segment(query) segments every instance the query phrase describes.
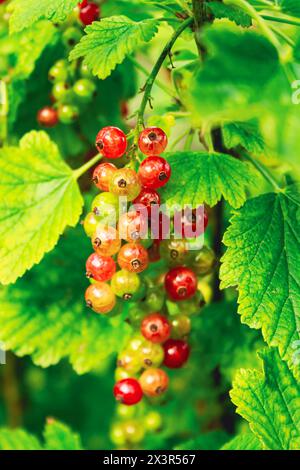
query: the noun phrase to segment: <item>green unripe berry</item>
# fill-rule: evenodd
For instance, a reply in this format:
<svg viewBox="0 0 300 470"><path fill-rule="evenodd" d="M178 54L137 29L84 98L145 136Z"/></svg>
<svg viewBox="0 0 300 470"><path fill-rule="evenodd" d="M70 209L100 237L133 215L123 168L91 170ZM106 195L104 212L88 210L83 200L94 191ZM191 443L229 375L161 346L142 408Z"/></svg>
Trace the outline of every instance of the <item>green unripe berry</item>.
<svg viewBox="0 0 300 470"><path fill-rule="evenodd" d="M68 27L64 32L62 37L63 39L64 44L68 47L74 47L80 40L82 36L82 33L80 29L74 26L70 26L72 27Z"/></svg>
<svg viewBox="0 0 300 470"><path fill-rule="evenodd" d="M172 338L176 339L180 339L186 336L190 333L191 329L191 322L190 318L186 315L177 315L173 317L172 317L171 321L172 331Z"/></svg>
<svg viewBox="0 0 300 470"><path fill-rule="evenodd" d="M121 418L132 418L135 414L135 410L136 406L129 406L121 404L118 404L116 408L116 414Z"/></svg>
<svg viewBox="0 0 300 470"><path fill-rule="evenodd" d="M131 420L124 423L124 429L127 442L134 444L137 444L144 440L145 433L145 429L142 423L142 422L137 421L135 420Z"/></svg>
<svg viewBox="0 0 300 470"><path fill-rule="evenodd" d="M149 341L145 341L145 342L142 346L139 352L142 362L142 366L145 368L159 367L162 363L164 358L164 351L161 345L156 343L153 343Z"/></svg>
<svg viewBox="0 0 300 470"><path fill-rule="evenodd" d="M118 381L132 377L132 374L125 370L125 369L121 367L117 367L115 371L115 381L118 382Z"/></svg>
<svg viewBox="0 0 300 470"><path fill-rule="evenodd" d="M138 373L141 369L141 364L139 360L139 357L132 351L128 351L126 350L121 353L118 356L117 362L117 366L120 367L124 369L128 372L132 374L134 374Z"/></svg>
<svg viewBox="0 0 300 470"><path fill-rule="evenodd" d="M144 308L151 312L157 312L161 310L164 304L165 300L165 296L164 291L156 286L157 287L149 287L147 291L145 301L144 299L143 304Z"/></svg>
<svg viewBox="0 0 300 470"><path fill-rule="evenodd" d="M93 74L92 73L89 69L87 65L82 62L80 68L80 74L82 78L92 79L93 78Z"/></svg>
<svg viewBox="0 0 300 470"><path fill-rule="evenodd" d="M49 72L48 77L51 82L66 82L68 78L68 67L65 61L58 61L50 68Z"/></svg>
<svg viewBox="0 0 300 470"><path fill-rule="evenodd" d="M110 438L114 445L121 446L125 445L127 439L127 435L123 423L114 423L110 431Z"/></svg>
<svg viewBox="0 0 300 470"><path fill-rule="evenodd" d="M147 431L151 432L155 432L161 429L162 425L162 418L161 414L155 411L150 411L145 417L144 423Z"/></svg>
<svg viewBox="0 0 300 470"><path fill-rule="evenodd" d="M131 300L140 287L141 283L139 276L135 273L123 270L119 270L121 271L116 272L112 278L111 282L111 286L113 291L117 296L122 298L125 300Z"/></svg>
<svg viewBox="0 0 300 470"><path fill-rule="evenodd" d="M92 203L91 209L96 215L100 217L102 223L111 225L115 225L118 218L119 210L119 198L115 195L108 192L104 192L97 195L94 199Z"/></svg>
<svg viewBox="0 0 300 470"><path fill-rule="evenodd" d="M87 102L91 100L95 94L96 92L96 86L94 82L88 79L83 79L83 78L75 82L73 89L73 90L76 96L77 97L82 101Z"/></svg>
<svg viewBox="0 0 300 470"><path fill-rule="evenodd" d="M83 222L83 227L87 236L90 237L92 237L95 232L97 224L101 221L101 218L98 216L93 212L89 212L86 216Z"/></svg>
<svg viewBox="0 0 300 470"><path fill-rule="evenodd" d="M63 105L58 108L58 114L60 122L64 124L69 124L73 123L77 119L79 115L79 111L77 107L72 105Z"/></svg>
<svg viewBox="0 0 300 470"><path fill-rule="evenodd" d="M55 100L61 103L70 103L71 100L73 96L73 94L72 90L70 86L67 82L58 82L54 83L54 85L52 89L52 95Z"/></svg>

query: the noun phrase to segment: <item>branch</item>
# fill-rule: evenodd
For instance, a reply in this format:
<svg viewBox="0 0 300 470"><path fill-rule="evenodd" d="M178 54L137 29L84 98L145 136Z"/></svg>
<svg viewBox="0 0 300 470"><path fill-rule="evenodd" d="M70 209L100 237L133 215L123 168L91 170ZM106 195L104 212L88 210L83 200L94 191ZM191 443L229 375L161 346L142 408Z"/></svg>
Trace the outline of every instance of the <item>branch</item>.
<svg viewBox="0 0 300 470"><path fill-rule="evenodd" d="M137 114L137 128L139 129L144 123L144 115L147 104L150 101L152 88L156 78L166 58L169 54L173 46L177 39L185 29L193 23L194 19L193 18L189 18L184 21L174 33L171 38L165 46L163 50L153 68L147 80L143 90L144 93L142 101Z"/></svg>

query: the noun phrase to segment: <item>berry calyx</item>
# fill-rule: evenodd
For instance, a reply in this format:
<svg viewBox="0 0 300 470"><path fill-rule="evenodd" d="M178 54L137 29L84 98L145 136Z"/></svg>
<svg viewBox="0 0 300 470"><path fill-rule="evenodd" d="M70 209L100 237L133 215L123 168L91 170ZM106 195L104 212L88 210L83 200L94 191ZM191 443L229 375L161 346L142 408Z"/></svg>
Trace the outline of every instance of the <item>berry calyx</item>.
<svg viewBox="0 0 300 470"><path fill-rule="evenodd" d="M114 159L119 158L123 156L125 152L127 147L127 143L126 136L122 130L116 127L108 126L101 129L96 138L96 147L99 153L105 157L109 159Z"/></svg>
<svg viewBox="0 0 300 470"><path fill-rule="evenodd" d="M58 118L58 114L56 110L54 108L46 106L47 107L45 107L38 111L37 118L38 123L42 126L47 127L49 128L54 127L58 124L59 119Z"/></svg>
<svg viewBox="0 0 300 470"><path fill-rule="evenodd" d="M80 8L79 17L81 21L84 25L89 25L98 19L100 14L100 10L98 5L92 2L82 2Z"/></svg>
<svg viewBox="0 0 300 470"><path fill-rule="evenodd" d="M147 250L143 246L139 244L133 243L128 243L123 246L119 252L118 257L118 263L121 268L127 270L131 272L139 273L145 270L149 263L149 259Z"/></svg>
<svg viewBox="0 0 300 470"><path fill-rule="evenodd" d="M134 205L142 205L146 207L149 217L151 214L151 209L153 205L160 205L160 195L153 189L147 188L143 188L140 193L133 202ZM137 209L138 211L138 206Z"/></svg>
<svg viewBox="0 0 300 470"><path fill-rule="evenodd" d="M141 182L144 187L148 188L155 189L159 188L163 186L169 181L171 174L171 168L168 162L163 158L159 156L149 156L142 162L139 168L138 173Z"/></svg>
<svg viewBox="0 0 300 470"><path fill-rule="evenodd" d="M167 292L169 296L172 300L185 300L195 295L197 288L197 279L195 274L190 268L180 266L172 269L166 274L165 279L165 287Z"/></svg>
<svg viewBox="0 0 300 470"><path fill-rule="evenodd" d="M150 127L143 130L140 134L138 144L141 152L147 155L159 155L164 151L167 146L168 140L166 135L164 131L157 127Z"/></svg>
<svg viewBox="0 0 300 470"><path fill-rule="evenodd" d="M144 371L139 380L142 390L146 396L152 397L156 397L161 395L167 390L169 382L169 378L165 371L161 369L150 368Z"/></svg>
<svg viewBox="0 0 300 470"><path fill-rule="evenodd" d="M110 257L105 256L101 256L97 253L93 253L88 257L86 264L86 276L93 279L97 281L106 281L110 280L116 271L116 264L114 260Z"/></svg>
<svg viewBox="0 0 300 470"><path fill-rule="evenodd" d="M110 181L113 175L117 170L116 166L114 164L106 162L107 163L102 163L98 165L95 169L93 173L93 181L97 188L101 190L102 191L109 191L109 187Z"/></svg>
<svg viewBox="0 0 300 470"><path fill-rule="evenodd" d="M86 305L90 308L97 313L102 314L106 314L113 310L116 304L116 298L114 293L109 285L103 282L95 282L88 287L85 294Z"/></svg>
<svg viewBox="0 0 300 470"><path fill-rule="evenodd" d="M141 401L143 396L143 392L140 383L136 379L132 378L127 378L122 380L121 380L115 384L114 389L114 395L117 401L118 401L125 405L134 405Z"/></svg>
<svg viewBox="0 0 300 470"><path fill-rule="evenodd" d="M149 315L142 321L141 328L141 332L146 339L154 343L162 343L166 341L169 337L171 332L171 326L166 317L158 313L154 313Z"/></svg>
<svg viewBox="0 0 300 470"><path fill-rule="evenodd" d="M189 345L185 341L177 339L168 339L163 346L164 350L164 365L169 368L179 368L183 366L187 361L189 357L190 351Z"/></svg>
<svg viewBox="0 0 300 470"><path fill-rule="evenodd" d="M126 196L129 201L131 201L136 198L139 194L141 190L141 184L138 177L137 173L133 170L129 168L123 168L118 170L112 175L109 186L110 191L114 194L120 196Z"/></svg>

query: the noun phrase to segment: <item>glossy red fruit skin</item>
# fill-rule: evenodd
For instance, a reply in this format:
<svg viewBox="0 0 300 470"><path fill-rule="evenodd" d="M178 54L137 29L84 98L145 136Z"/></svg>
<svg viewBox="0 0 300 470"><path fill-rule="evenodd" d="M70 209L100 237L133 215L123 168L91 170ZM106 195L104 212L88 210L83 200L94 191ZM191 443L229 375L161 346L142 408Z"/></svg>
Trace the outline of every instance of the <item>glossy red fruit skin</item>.
<svg viewBox="0 0 300 470"><path fill-rule="evenodd" d="M143 394L142 388L137 380L133 378L129 378L118 381L115 385L114 388L114 395L117 401L119 401L123 404L131 406L136 404L142 400Z"/></svg>
<svg viewBox="0 0 300 470"><path fill-rule="evenodd" d="M122 130L116 127L108 126L101 129L97 135L96 140L96 147L99 153L105 157L109 159L116 159L122 157L126 151L127 145L127 141L126 136Z"/></svg>
<svg viewBox="0 0 300 470"><path fill-rule="evenodd" d="M101 256L96 253L92 253L87 260L86 265L86 276L93 279L97 281L102 281L104 282L110 280L116 272L116 264L112 257L108 256Z"/></svg>
<svg viewBox="0 0 300 470"><path fill-rule="evenodd" d="M181 300L185 300L192 297L196 293L197 287L197 278L194 272L190 268L180 266L172 269L166 274L165 279L165 288L168 294L171 299L177 301Z"/></svg>
<svg viewBox="0 0 300 470"><path fill-rule="evenodd" d="M182 340L169 339L163 344L164 352L164 365L169 368L173 369L180 368L186 363L189 357L190 353L190 347L186 342Z"/></svg>
<svg viewBox="0 0 300 470"><path fill-rule="evenodd" d="M142 185L146 188L156 189L161 187L165 185L169 181L171 174L171 168L168 162L163 158L159 156L149 156L142 162L139 168L138 173Z"/></svg>
<svg viewBox="0 0 300 470"><path fill-rule="evenodd" d="M89 2L83 2L84 4L85 5L80 7L79 17L82 23L87 26L98 19L100 14L100 10L98 5L92 2L88 3Z"/></svg>
<svg viewBox="0 0 300 470"><path fill-rule="evenodd" d="M146 207L148 212L149 217L151 214L151 208L154 204L159 205L161 201L160 196L154 189L147 188L143 188L140 193L139 195L133 202L134 205L138 205L140 204Z"/></svg>
<svg viewBox="0 0 300 470"><path fill-rule="evenodd" d="M95 169L93 173L93 181L96 187L102 191L109 191L109 186L110 180L112 176L117 170L116 166L114 164L107 162L98 165Z"/></svg>
<svg viewBox="0 0 300 470"><path fill-rule="evenodd" d="M169 337L171 333L171 326L166 317L157 313L153 313L144 318L141 325L141 332L144 337L148 340L154 343L162 343L166 341Z"/></svg>
<svg viewBox="0 0 300 470"><path fill-rule="evenodd" d="M200 206L196 209L190 210L187 214L183 213L179 215L179 224L175 214L174 219L174 231L179 235L185 238L191 238L198 237L203 234L207 227L209 221L207 212L205 208Z"/></svg>
<svg viewBox="0 0 300 470"><path fill-rule="evenodd" d="M127 243L121 248L118 254L118 263L121 268L127 270L131 272L139 273L145 270L148 266L149 262L149 258L147 250L141 245L136 243Z"/></svg>
<svg viewBox="0 0 300 470"><path fill-rule="evenodd" d="M39 110L37 116L37 120L40 125L49 128L54 127L58 124L59 120L57 111L53 108L48 106Z"/></svg>
<svg viewBox="0 0 300 470"><path fill-rule="evenodd" d="M82 1L78 3L78 7L81 9L85 7L88 3L88 0L82 0Z"/></svg>
<svg viewBox="0 0 300 470"><path fill-rule="evenodd" d="M167 147L168 141L167 137L164 131L160 128L154 126L145 129L140 133L138 144L141 152L146 155L160 155L165 149Z"/></svg>

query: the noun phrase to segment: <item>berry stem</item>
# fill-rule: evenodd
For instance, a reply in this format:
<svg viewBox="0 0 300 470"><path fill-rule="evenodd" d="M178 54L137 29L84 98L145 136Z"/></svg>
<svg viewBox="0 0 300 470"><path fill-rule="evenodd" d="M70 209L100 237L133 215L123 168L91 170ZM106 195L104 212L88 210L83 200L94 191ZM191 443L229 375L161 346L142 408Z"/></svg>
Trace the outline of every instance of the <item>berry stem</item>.
<svg viewBox="0 0 300 470"><path fill-rule="evenodd" d="M78 169L74 170L73 171L73 175L74 179L78 180L81 176L91 168L104 157L100 154L97 154L97 155L80 167Z"/></svg>
<svg viewBox="0 0 300 470"><path fill-rule="evenodd" d="M281 191L282 189L277 182L273 176L264 165L259 162L259 161L255 159L249 154L243 151L242 155L248 160L252 163L252 164L261 174L271 185L276 191Z"/></svg>
<svg viewBox="0 0 300 470"><path fill-rule="evenodd" d="M190 17L181 23L178 29L174 32L172 36L165 46L153 68L145 84L144 89L144 93L143 98L137 113L137 129L139 130L144 124L144 115L147 104L150 101L152 88L158 74L166 58L169 54L173 46L177 39L185 29L193 23L194 19Z"/></svg>
<svg viewBox="0 0 300 470"><path fill-rule="evenodd" d="M300 19L293 18L291 19L288 17L279 17L268 15L261 15L261 17L265 20L287 24L291 25L300 26Z"/></svg>
<svg viewBox="0 0 300 470"><path fill-rule="evenodd" d="M136 68L140 71L146 76L148 77L149 73L145 67L141 65L138 61L136 61L134 57L130 56L128 58ZM161 81L157 79L155 82L156 85L160 88L167 94L173 98L174 98L175 90L174 91L166 86Z"/></svg>

